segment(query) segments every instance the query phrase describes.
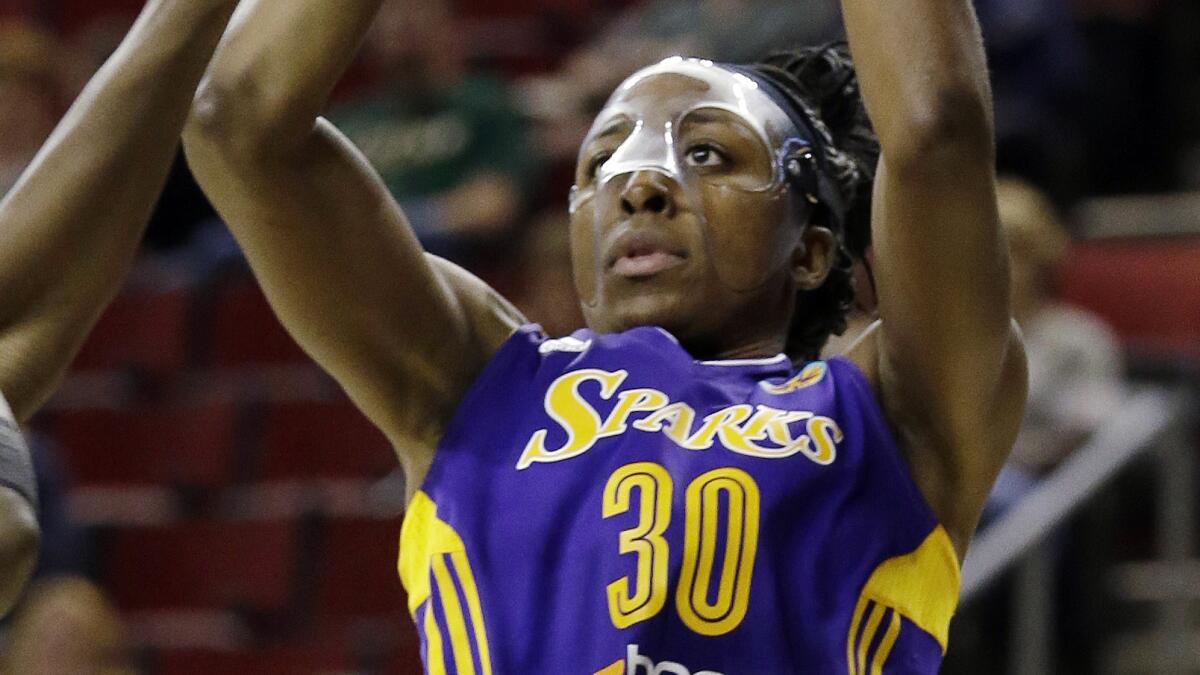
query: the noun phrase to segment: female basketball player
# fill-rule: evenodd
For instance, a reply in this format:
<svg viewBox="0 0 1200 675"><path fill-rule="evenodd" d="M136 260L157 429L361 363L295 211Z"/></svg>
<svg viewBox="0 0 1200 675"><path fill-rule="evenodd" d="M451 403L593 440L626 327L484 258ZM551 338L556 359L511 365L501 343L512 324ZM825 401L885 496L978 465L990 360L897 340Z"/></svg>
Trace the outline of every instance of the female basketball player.
<svg viewBox="0 0 1200 675"><path fill-rule="evenodd" d="M99 315L114 294L132 258L172 162L197 84L237 0L151 0L122 46L88 86L26 172L0 205L0 616L9 610L37 561L38 531L34 511L36 492L29 454L17 425L37 409L53 389Z"/></svg>
<svg viewBox="0 0 1200 675"><path fill-rule="evenodd" d="M958 591L958 567L989 488L1012 442L1024 401L1024 352L1010 318L1005 250L997 225L989 90L978 28L968 0L842 0L864 98L883 150L877 168L852 69L837 49L818 49L746 68L678 58L644 69L618 88L583 144L570 208L576 286L591 330L548 341L484 284L444 261L423 255L397 206L360 154L319 115L380 1L256 0L236 19L201 92L185 144L202 183L239 238L276 310L296 337L393 440L414 491L402 532L400 569L431 673L934 673L941 658ZM866 217L870 190L881 323L843 358L812 362L829 333L838 329L850 297L842 234Z"/></svg>

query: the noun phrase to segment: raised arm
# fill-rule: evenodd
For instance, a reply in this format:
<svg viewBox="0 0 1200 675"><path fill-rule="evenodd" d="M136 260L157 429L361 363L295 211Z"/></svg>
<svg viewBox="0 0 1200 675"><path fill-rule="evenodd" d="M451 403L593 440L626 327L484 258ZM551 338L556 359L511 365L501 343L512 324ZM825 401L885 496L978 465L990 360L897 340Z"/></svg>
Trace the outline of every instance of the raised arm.
<svg viewBox="0 0 1200 675"><path fill-rule="evenodd" d="M297 341L340 382L357 404L393 440L412 484L418 483L451 412L492 353L521 321L516 312L484 284L458 268L424 254L398 206L364 158L331 124L317 117L358 46L381 0L253 0L242 5L201 89L184 141L188 158L202 186L239 240L272 306Z"/></svg>
<svg viewBox="0 0 1200 675"><path fill-rule="evenodd" d="M37 494L36 478L28 446L2 394L0 394L0 617L4 616L17 602L35 567L39 555L41 533L36 514Z"/></svg>
<svg viewBox="0 0 1200 675"><path fill-rule="evenodd" d="M8 398L19 421L27 418L48 397L104 307L116 292L132 259L175 154L194 91L237 0L151 0L121 47L88 85L26 172L0 205L0 391Z"/></svg>
<svg viewBox="0 0 1200 675"><path fill-rule="evenodd" d="M29 416L51 391L101 311L114 294L136 250L141 234L170 168L193 93L237 0L151 0L121 47L93 79L15 187L0 204L0 616L7 612L19 596L37 560L39 532L35 515L36 490L29 452L16 422Z"/></svg>
<svg viewBox="0 0 1200 675"><path fill-rule="evenodd" d="M881 397L906 452L914 477L962 554L991 486L1012 445L1023 411L1026 384L1024 352L1010 312L1007 252L998 223L995 189L991 97L979 27L969 0L842 0L845 23L865 102L883 148L875 188L873 222L880 327L872 356Z"/></svg>

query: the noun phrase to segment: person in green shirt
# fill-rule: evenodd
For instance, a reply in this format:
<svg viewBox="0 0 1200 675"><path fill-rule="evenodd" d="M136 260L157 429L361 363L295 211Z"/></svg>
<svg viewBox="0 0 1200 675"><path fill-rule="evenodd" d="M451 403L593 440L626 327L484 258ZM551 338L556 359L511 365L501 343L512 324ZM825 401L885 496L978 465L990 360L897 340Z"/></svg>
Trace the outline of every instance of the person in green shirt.
<svg viewBox="0 0 1200 675"><path fill-rule="evenodd" d="M516 108L503 80L469 71L448 3L444 0L417 3L386 2L366 41L368 65L379 79L378 86L365 95L346 102L330 115L379 171L392 194L404 205L407 215L427 248L453 257L472 244L491 241L508 234L520 216L537 164L537 155L527 137L525 121Z"/></svg>

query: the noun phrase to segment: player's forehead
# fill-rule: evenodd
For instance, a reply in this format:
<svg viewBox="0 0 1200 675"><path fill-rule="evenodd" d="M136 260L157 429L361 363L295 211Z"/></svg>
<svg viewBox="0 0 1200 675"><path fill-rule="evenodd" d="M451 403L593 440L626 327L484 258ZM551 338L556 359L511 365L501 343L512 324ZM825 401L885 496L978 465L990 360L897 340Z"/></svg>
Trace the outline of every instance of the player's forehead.
<svg viewBox="0 0 1200 675"><path fill-rule="evenodd" d="M632 121L677 121L690 113L704 109L714 119L726 118L758 129L766 136L773 138L785 137L794 131L794 125L785 112L750 78L707 60L673 57L636 72L619 85L596 118L593 131L609 127L615 121L625 119Z"/></svg>

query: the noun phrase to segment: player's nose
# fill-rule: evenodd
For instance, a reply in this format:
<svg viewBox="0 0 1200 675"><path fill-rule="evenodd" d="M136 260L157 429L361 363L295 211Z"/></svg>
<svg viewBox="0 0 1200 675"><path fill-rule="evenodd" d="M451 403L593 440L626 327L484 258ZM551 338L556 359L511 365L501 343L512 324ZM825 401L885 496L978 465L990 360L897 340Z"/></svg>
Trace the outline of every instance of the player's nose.
<svg viewBox="0 0 1200 675"><path fill-rule="evenodd" d="M641 170L631 175L621 194L621 208L626 215L633 215L639 213L661 214L670 217L675 214L676 206L673 194L667 178L655 171Z"/></svg>

